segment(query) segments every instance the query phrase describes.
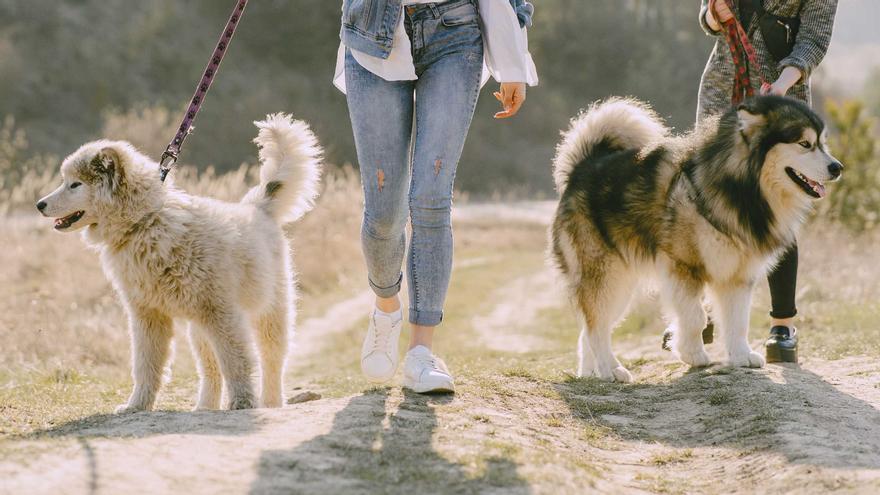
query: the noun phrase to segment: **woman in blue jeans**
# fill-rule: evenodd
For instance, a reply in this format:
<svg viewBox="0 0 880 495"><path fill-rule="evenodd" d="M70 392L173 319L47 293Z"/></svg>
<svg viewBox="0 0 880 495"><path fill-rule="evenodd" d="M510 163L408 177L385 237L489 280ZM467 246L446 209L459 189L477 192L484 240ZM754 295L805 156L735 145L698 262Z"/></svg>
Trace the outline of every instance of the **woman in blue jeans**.
<svg viewBox="0 0 880 495"><path fill-rule="evenodd" d="M523 0L451 0L431 3L424 0L343 0L341 39L334 82L346 94L365 196L365 207L361 237L370 286L377 296L362 349L361 368L369 380L382 383L393 378L399 363L398 341L402 327L400 292L403 275L401 269L405 260L409 295L409 320L413 329L404 365L404 385L417 392L454 392L454 381L446 365L431 352L434 329L440 324L452 265L451 207L454 177L482 84L490 73L502 84L496 95L504 109L494 117L505 118L515 115L525 100L525 84L537 84L534 66L527 50L526 27L530 25L533 7ZM406 246L406 223L409 218L412 232L408 252Z"/></svg>

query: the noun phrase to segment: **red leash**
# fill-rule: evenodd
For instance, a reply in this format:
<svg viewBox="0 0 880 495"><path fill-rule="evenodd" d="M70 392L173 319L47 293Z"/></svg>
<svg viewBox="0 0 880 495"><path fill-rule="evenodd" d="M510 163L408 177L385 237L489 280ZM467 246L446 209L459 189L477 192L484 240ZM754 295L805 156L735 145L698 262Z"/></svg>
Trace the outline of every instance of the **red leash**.
<svg viewBox="0 0 880 495"><path fill-rule="evenodd" d="M721 23L724 30L726 39L735 65L735 71L734 88L732 98L732 105L738 105L746 98L754 95L754 91L751 85L750 67L754 67L762 84L762 88L769 87L768 83L764 80L760 72L756 52L741 24L735 16L725 22ZM736 12L735 0L722 0L726 2L731 12Z"/></svg>
<svg viewBox="0 0 880 495"><path fill-rule="evenodd" d="M249 0L235 0L235 6L225 27L193 96L191 102L174 138L163 153L160 162L160 178L163 183L170 169L178 159L181 147L185 139L193 130L192 124L200 109L206 95L214 79L247 4Z"/></svg>

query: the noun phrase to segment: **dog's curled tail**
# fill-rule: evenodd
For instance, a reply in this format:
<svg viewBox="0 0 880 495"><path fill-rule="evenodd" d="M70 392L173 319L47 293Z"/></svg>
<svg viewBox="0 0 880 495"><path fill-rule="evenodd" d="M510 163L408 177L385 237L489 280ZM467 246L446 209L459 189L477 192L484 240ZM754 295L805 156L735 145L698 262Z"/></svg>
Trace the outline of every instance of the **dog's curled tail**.
<svg viewBox="0 0 880 495"><path fill-rule="evenodd" d="M312 208L318 192L318 185L320 180L322 151L315 136L305 122L295 120L289 115L281 113L268 115L264 121L254 122L260 131L254 141L258 145L261 165L260 174L260 184L249 191L241 202L253 204L262 209L280 223L295 221Z"/></svg>
<svg viewBox="0 0 880 495"><path fill-rule="evenodd" d="M654 111L646 104L632 98L612 98L602 102L595 103L572 119L569 129L562 133L563 138L557 148L553 164L553 175L557 191L560 195L565 191L570 175L580 163L616 151L631 149L641 149L667 135L669 131Z"/></svg>

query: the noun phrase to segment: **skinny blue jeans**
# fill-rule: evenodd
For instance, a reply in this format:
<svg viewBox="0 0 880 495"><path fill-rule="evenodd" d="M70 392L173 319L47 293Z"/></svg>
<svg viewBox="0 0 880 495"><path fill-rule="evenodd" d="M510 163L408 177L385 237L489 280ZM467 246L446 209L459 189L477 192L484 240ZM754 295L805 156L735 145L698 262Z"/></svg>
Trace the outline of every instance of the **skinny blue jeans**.
<svg viewBox="0 0 880 495"><path fill-rule="evenodd" d="M387 81L364 69L347 51L345 62L347 99L354 135L365 198L365 205L361 236L370 285L377 296L391 298L400 291L403 274L401 270L405 255L409 297L409 322L423 326L437 326L441 321L452 265L453 243L451 221L453 182L479 93L483 56L483 45L476 0L453 0L447 2L415 5L404 9L405 28L410 39L417 81ZM411 236L408 253L406 249L406 221L410 218Z"/></svg>

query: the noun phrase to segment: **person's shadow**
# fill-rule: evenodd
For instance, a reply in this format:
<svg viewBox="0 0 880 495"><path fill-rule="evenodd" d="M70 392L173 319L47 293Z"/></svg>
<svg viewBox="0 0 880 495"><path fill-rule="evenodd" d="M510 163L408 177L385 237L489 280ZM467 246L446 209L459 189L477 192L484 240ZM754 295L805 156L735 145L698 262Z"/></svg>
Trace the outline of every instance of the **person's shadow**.
<svg viewBox="0 0 880 495"><path fill-rule="evenodd" d="M454 397L447 395L424 396L404 390L404 399L396 411L386 414L387 390L374 390L351 399L348 405L336 414L331 431L291 450L269 450L262 453L257 469L257 478L252 484L250 494L285 494L412 493L483 493L526 494L531 492L525 480L518 475L516 462L505 457L491 457L485 460L485 468L478 476L469 477L462 465L450 461L434 450L432 437L438 424L435 405L450 403Z"/></svg>

